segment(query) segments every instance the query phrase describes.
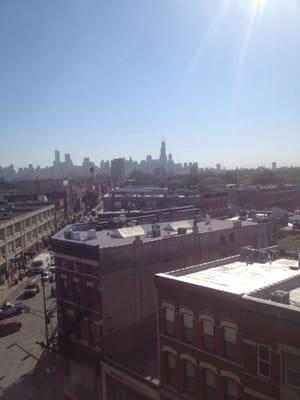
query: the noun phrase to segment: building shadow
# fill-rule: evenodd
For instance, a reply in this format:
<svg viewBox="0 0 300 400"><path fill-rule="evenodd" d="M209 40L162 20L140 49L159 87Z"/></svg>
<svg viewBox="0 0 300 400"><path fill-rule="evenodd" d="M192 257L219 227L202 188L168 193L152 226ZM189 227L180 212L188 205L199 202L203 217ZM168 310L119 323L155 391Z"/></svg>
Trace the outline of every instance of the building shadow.
<svg viewBox="0 0 300 400"><path fill-rule="evenodd" d="M49 353L44 351L34 368L34 369L23 375L18 380L8 387L2 390L0 382L0 400L41 400L39 399L48 400L64 400L63 364L62 363L60 356L55 353Z"/></svg>

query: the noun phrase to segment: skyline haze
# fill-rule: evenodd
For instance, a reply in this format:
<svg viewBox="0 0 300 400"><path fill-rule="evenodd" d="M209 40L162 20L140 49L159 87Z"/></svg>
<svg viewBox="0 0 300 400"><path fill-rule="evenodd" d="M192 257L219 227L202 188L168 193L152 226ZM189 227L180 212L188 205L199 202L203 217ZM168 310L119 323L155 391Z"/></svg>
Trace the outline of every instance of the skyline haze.
<svg viewBox="0 0 300 400"><path fill-rule="evenodd" d="M200 167L209 167L219 163L229 168L242 167L270 166L274 160L278 166L299 165L300 89L299 73L300 67L300 6L298 0L243 0L214 0L199 2L195 0L137 1L100 3L94 0L84 2L65 0L47 3L31 0L25 3L18 1L0 3L0 45L2 52L0 80L1 93L0 100L0 165L22 167L32 163L41 167L52 164L54 148L72 155L73 163L80 164L85 156L98 163L102 159L123 157L141 160L148 154L158 156L158 144L164 137L168 144L168 150L177 162L191 161L198 162Z"/></svg>

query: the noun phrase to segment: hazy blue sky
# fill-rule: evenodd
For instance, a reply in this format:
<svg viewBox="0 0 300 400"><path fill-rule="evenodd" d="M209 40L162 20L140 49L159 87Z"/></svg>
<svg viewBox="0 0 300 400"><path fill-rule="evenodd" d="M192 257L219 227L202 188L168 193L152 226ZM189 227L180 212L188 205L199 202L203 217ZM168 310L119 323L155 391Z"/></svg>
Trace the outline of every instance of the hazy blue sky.
<svg viewBox="0 0 300 400"><path fill-rule="evenodd" d="M228 167L266 165L275 160L280 164L300 165L300 0L25 0L0 0L0 166L13 162L17 166L31 163L43 165L52 163L54 148L70 153L77 164L85 155L97 162L119 156L131 156L135 159L142 159L149 153L158 155L161 139L166 138L168 149L178 161L198 161L202 167L220 162Z"/></svg>

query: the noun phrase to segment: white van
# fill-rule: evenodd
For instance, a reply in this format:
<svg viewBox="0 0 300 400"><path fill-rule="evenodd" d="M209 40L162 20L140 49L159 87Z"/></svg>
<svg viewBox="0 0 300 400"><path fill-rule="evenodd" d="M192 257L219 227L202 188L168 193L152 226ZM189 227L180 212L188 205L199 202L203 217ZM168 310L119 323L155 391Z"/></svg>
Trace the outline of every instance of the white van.
<svg viewBox="0 0 300 400"><path fill-rule="evenodd" d="M50 264L50 254L48 253L42 253L33 259L31 263L31 273L34 274L41 273L48 269Z"/></svg>

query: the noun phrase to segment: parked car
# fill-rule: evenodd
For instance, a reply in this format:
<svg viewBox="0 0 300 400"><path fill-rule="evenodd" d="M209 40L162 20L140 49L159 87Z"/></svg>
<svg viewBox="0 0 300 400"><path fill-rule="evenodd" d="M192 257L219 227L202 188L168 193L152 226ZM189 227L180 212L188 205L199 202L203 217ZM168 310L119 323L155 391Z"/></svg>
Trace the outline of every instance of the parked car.
<svg viewBox="0 0 300 400"><path fill-rule="evenodd" d="M25 269L20 269L19 271L19 275L20 279L24 279L26 275L26 273Z"/></svg>
<svg viewBox="0 0 300 400"><path fill-rule="evenodd" d="M39 293L40 289L41 281L37 279L34 279L27 283L27 284L24 290L24 296L27 297L31 297Z"/></svg>
<svg viewBox="0 0 300 400"><path fill-rule="evenodd" d="M0 324L0 337L3 336L4 336L17 331L22 327L22 323L19 321L11 319L7 319L9 320L1 321Z"/></svg>
<svg viewBox="0 0 300 400"><path fill-rule="evenodd" d="M47 281L51 279L52 277L52 271L51 273L50 269L47 270L43 272L42 271L41 278L43 281Z"/></svg>
<svg viewBox="0 0 300 400"><path fill-rule="evenodd" d="M53 274L55 274L55 265L53 265L49 267L49 271Z"/></svg>
<svg viewBox="0 0 300 400"><path fill-rule="evenodd" d="M0 320L7 318L14 315L21 314L24 309L25 305L22 303L14 303L16 304L9 303L5 303L1 306L0 311Z"/></svg>
<svg viewBox="0 0 300 400"><path fill-rule="evenodd" d="M50 254L50 266L54 266L55 264L55 258L53 253L51 251Z"/></svg>

